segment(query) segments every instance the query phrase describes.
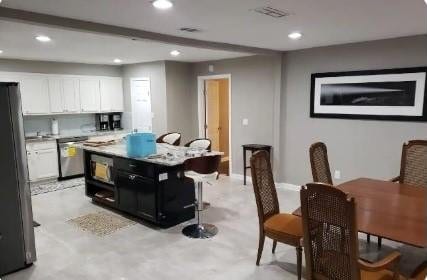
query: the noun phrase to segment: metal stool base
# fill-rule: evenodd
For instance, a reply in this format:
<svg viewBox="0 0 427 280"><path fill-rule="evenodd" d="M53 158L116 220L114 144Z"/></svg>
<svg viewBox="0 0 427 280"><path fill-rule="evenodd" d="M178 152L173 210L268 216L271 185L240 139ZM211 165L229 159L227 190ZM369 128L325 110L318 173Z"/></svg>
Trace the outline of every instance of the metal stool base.
<svg viewBox="0 0 427 280"><path fill-rule="evenodd" d="M210 238L214 236L218 233L218 228L215 226L211 224L207 224L203 223L205 224L193 224L185 227L182 231L182 233L186 236L190 238L199 239L206 239Z"/></svg>

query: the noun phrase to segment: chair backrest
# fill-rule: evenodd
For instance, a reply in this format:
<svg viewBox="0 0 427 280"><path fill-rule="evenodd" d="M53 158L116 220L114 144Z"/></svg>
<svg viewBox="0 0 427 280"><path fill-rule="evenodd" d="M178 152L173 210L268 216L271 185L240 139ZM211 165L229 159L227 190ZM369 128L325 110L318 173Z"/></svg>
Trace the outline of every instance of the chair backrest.
<svg viewBox="0 0 427 280"><path fill-rule="evenodd" d="M270 217L274 215L279 213L279 204L275 185L272 172L269 153L266 151L258 151L253 154L250 160L252 180L256 201L259 219L260 227L263 227L264 222Z"/></svg>
<svg viewBox="0 0 427 280"><path fill-rule="evenodd" d="M191 158L187 159L184 163L184 170L186 171L190 171L190 170L200 174L211 174L218 171L220 162L221 160L221 155L214 155L212 156L207 156Z"/></svg>
<svg viewBox="0 0 427 280"><path fill-rule="evenodd" d="M402 150L402 154L400 176L400 182L406 184L418 186L422 186L427 187L427 140L413 140L404 144Z"/></svg>
<svg viewBox="0 0 427 280"><path fill-rule="evenodd" d="M211 149L211 140L206 138L198 138L200 139L195 139L189 142L184 145L185 147L198 148L204 149L210 151Z"/></svg>
<svg viewBox="0 0 427 280"><path fill-rule="evenodd" d="M178 146L180 145L181 135L180 133L175 132L172 132L164 134L157 138L156 142L159 143L166 143L171 145Z"/></svg>
<svg viewBox="0 0 427 280"><path fill-rule="evenodd" d="M325 144L321 142L318 142L311 145L309 150L311 167L313 179L314 182L319 182L332 185L333 183L329 163L328 159L327 148Z"/></svg>
<svg viewBox="0 0 427 280"><path fill-rule="evenodd" d="M356 218L356 208L354 198L348 199L346 194L340 190L330 185L319 183L311 183L301 189L301 207L304 237L303 236L306 261L307 277L308 280L336 279L345 280L360 280L360 271L358 263L358 240Z"/></svg>

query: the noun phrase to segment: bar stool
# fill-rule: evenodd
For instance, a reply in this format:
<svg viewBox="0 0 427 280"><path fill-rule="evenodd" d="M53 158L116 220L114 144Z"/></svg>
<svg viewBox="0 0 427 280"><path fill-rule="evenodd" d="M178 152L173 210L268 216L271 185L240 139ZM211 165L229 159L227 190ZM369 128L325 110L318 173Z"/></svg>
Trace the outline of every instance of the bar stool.
<svg viewBox="0 0 427 280"><path fill-rule="evenodd" d="M176 146L180 146L181 134L177 132L171 132L169 133L164 134L157 138L156 142L159 143L164 143Z"/></svg>
<svg viewBox="0 0 427 280"><path fill-rule="evenodd" d="M195 139L189 142L184 145L186 147L192 148L196 148L203 149L209 151L211 150L211 140L207 138L198 138L200 139Z"/></svg>
<svg viewBox="0 0 427 280"><path fill-rule="evenodd" d="M185 176L193 180L197 189L197 201L195 202L197 214L197 223L186 226L182 231L184 235L190 238L201 239L206 239L215 236L218 232L217 226L210 224L201 222L200 212L204 210L203 203L203 183L208 183L218 179L218 169L221 158L220 154L214 156L208 156L193 158L186 160L184 164L185 172Z"/></svg>

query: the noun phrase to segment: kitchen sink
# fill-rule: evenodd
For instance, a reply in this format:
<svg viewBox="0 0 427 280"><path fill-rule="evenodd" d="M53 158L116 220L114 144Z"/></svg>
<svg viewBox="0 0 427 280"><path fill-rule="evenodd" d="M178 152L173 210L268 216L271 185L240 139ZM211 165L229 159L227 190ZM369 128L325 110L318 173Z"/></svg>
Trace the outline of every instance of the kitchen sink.
<svg viewBox="0 0 427 280"><path fill-rule="evenodd" d="M30 141L39 141L48 140L52 140L54 139L50 136L27 136L25 139L25 140Z"/></svg>

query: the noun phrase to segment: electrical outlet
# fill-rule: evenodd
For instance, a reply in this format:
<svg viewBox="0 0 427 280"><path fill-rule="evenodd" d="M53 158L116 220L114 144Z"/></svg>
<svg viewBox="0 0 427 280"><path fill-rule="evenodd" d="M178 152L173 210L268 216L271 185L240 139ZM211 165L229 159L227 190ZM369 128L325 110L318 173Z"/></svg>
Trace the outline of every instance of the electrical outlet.
<svg viewBox="0 0 427 280"><path fill-rule="evenodd" d="M211 73L214 72L214 65L209 65L208 67L208 71Z"/></svg>
<svg viewBox="0 0 427 280"><path fill-rule="evenodd" d="M341 171L339 170L335 170L334 175L334 179L340 180L341 178Z"/></svg>
<svg viewBox="0 0 427 280"><path fill-rule="evenodd" d="M242 120L242 125L247 126L249 121L247 120L249 119L245 118Z"/></svg>

